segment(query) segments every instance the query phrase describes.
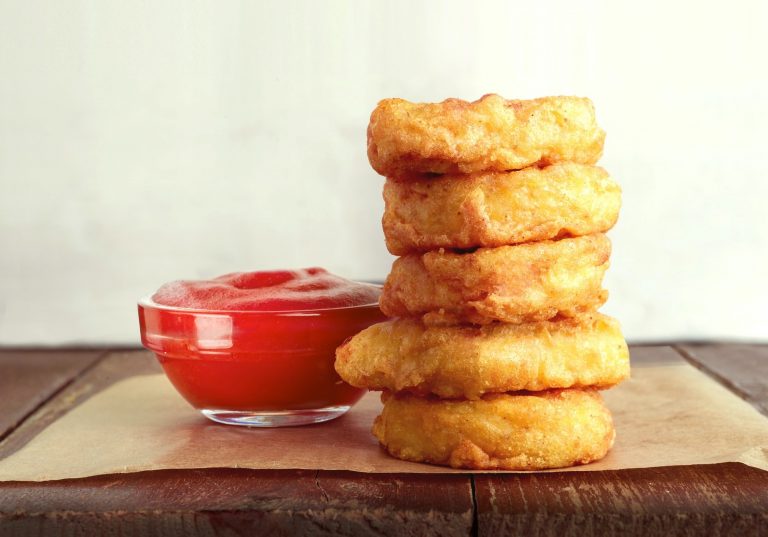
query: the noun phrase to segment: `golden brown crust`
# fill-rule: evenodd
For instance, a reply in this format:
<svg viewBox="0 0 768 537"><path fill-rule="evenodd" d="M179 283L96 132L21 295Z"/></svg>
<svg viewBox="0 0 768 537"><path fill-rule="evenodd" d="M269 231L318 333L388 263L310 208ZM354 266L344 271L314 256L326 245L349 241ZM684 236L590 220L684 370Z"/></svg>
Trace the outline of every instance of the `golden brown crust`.
<svg viewBox="0 0 768 537"><path fill-rule="evenodd" d="M621 189L601 167L570 163L563 163L541 168L534 167L512 172L493 172L459 176L449 175L436 178L401 181L388 179L384 188L385 212L382 222L388 250L395 255L445 248L466 249L480 247L491 247L581 235L607 231L616 223L621 203Z"/></svg>
<svg viewBox="0 0 768 537"><path fill-rule="evenodd" d="M442 398L458 398L477 399L486 394L516 391L539 391L554 388L608 388L629 377L629 353L617 320L601 314L589 314L577 318L516 325L503 323L475 326L429 327L414 319L396 319L374 325L357 334L336 350L336 370L344 380L353 386L397 392L406 391L420 396L435 395Z"/></svg>
<svg viewBox="0 0 768 537"><path fill-rule="evenodd" d="M601 286L604 273L609 264L610 240L600 233L581 237L492 248L482 248L470 253L460 253L438 250L419 255L411 254L395 260L380 297L380 308L389 317L421 317L426 325L446 325L463 323L486 324L495 321L514 323L548 320L557 316L572 317L595 310L605 302L608 293Z"/></svg>
<svg viewBox="0 0 768 537"><path fill-rule="evenodd" d="M497 95L487 95L476 101L469 102L458 99L448 99L440 103L413 103L400 99L388 99L381 101L372 113L368 129L368 154L371 165L380 174L389 177L401 177L426 173L471 173L488 170L503 171L567 161L594 165L601 156L605 134L596 122L593 104L588 98L560 96L526 100L506 100Z"/></svg>
<svg viewBox="0 0 768 537"><path fill-rule="evenodd" d="M545 392L489 395L477 401L431 399L405 394L383 396L384 409L373 425L373 433L390 454L401 459L476 470L540 470L588 463L603 458L612 445L615 434L610 413L597 392L577 390L554 390Z"/></svg>

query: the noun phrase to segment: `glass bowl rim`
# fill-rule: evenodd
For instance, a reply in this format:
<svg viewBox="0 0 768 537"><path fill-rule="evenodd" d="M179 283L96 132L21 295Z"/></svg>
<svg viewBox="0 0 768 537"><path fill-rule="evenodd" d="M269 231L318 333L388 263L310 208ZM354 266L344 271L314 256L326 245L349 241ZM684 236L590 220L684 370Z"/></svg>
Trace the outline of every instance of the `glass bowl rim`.
<svg viewBox="0 0 768 537"><path fill-rule="evenodd" d="M276 310L252 310L187 308L183 307L165 305L157 303L152 300L152 295L147 295L139 300L137 304L140 308L167 312L172 313L195 315L218 315L229 316L233 315L246 316L277 316L281 315L290 316L294 316L302 314L319 314L325 312L331 312L348 311L360 309L365 309L374 307L379 308L379 300L368 303L350 306L311 308Z"/></svg>

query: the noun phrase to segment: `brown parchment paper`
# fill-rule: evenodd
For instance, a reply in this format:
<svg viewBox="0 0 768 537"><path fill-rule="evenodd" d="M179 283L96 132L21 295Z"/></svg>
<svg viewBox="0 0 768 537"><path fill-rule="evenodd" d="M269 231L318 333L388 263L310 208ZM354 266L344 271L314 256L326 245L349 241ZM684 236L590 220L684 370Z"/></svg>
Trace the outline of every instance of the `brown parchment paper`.
<svg viewBox="0 0 768 537"><path fill-rule="evenodd" d="M234 467L260 469L304 469L349 470L361 472L450 473L455 470L397 460L384 454L369 430L381 407L378 393L369 393L350 413L332 422L304 427L273 429L253 429L214 424L186 404L162 375L145 375L124 380L104 390L53 423L19 450L0 462L0 480L39 481L148 470L218 467ZM727 462L740 462L768 470L768 418L669 351L660 362L633 364L632 379L604 394L614 415L617 431L616 445L603 461L566 470L589 471Z"/></svg>

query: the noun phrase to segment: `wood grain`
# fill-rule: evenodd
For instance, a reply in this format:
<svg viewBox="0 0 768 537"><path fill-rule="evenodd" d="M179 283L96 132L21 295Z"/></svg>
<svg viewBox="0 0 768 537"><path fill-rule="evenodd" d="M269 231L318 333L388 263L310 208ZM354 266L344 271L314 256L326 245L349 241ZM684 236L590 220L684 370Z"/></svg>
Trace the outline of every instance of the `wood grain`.
<svg viewBox="0 0 768 537"><path fill-rule="evenodd" d="M53 389L54 383L46 384L37 381L38 391L29 390L29 399L46 400L45 404L30 414L16 426L12 433L0 442L0 458L5 458L27 443L28 441L63 414L115 382L134 375L160 372L160 367L151 353L143 351L110 352L69 351L59 353L70 358L62 362L69 362L73 364L69 375L59 374L57 383L58 391ZM50 367L56 370L64 366L57 365L59 357L56 352L40 354L40 369L44 370ZM15 378L17 368L22 371L24 367L17 364L27 359L23 357L6 362L11 364L9 374ZM6 406L11 406L12 402L4 395L0 400L3 410L0 415L4 413ZM39 373L39 377L48 377L44 373ZM79 373L76 379L71 379Z"/></svg>
<svg viewBox="0 0 768 537"><path fill-rule="evenodd" d="M413 476L304 471L258 471L239 469L207 469L187 471L172 470L105 476L45 483L10 483L5 485L0 500L0 535L92 535L96 534L143 535L191 534L196 535L446 535L470 535L473 509L470 478L462 475Z"/></svg>
<svg viewBox="0 0 768 537"><path fill-rule="evenodd" d="M239 469L173 470L114 475L41 483L0 483L0 535L254 535L486 535L527 534L544 536L593 535L768 535L768 473L739 464L657 468L601 472L506 475L398 475L313 471L263 471ZM66 377L57 388L28 389L28 399L38 397L0 447L0 458L18 448L62 414L118 380L137 374L159 372L159 367L149 352L134 351L109 354L99 361L92 356L72 357L73 363L85 364L78 378ZM721 345L709 346L682 345L676 351L669 347L632 347L632 361L637 365L681 359L681 354L736 393L760 407L765 408L766 347ZM0 409L11 408L8 398L0 396ZM16 377L16 364L9 372Z"/></svg>
<svg viewBox="0 0 768 537"><path fill-rule="evenodd" d="M6 437L47 400L66 386L77 376L96 362L106 352L102 351L60 351L8 350L0 350L0 390L2 411L0 411L0 441Z"/></svg>
<svg viewBox="0 0 768 537"><path fill-rule="evenodd" d="M523 475L478 475L474 477L479 536L515 535L564 536L623 535L667 536L674 535L698 535L743 537L765 535L768 530L768 473L737 463L719 465L670 467L600 472L535 474Z"/></svg>
<svg viewBox="0 0 768 537"><path fill-rule="evenodd" d="M691 345L687 344L676 346L677 350L692 364L713 377L733 392L752 404L763 414L768 415L768 345L724 344Z"/></svg>

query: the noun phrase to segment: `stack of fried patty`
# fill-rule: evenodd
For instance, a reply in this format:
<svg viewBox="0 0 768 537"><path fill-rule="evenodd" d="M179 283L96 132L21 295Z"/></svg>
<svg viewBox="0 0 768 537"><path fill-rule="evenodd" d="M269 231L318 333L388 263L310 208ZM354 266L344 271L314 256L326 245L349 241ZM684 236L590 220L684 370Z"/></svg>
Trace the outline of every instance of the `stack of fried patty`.
<svg viewBox="0 0 768 537"><path fill-rule="evenodd" d="M386 177L383 225L388 249L397 256L379 302L383 312L394 319L364 330L337 349L336 369L344 380L355 386L383 391L384 408L372 431L390 454L401 459L473 469L543 469L587 463L604 457L615 437L611 416L597 390L613 386L629 376L629 354L617 321L596 311L608 297L601 284L610 257L610 242L603 233L615 225L620 205L620 188L597 163L602 151L605 134L596 123L593 104L585 98L553 97L516 102L490 94L473 103L455 99L433 104L417 104L398 99L383 100L373 112L368 130L368 156L374 169Z"/></svg>

